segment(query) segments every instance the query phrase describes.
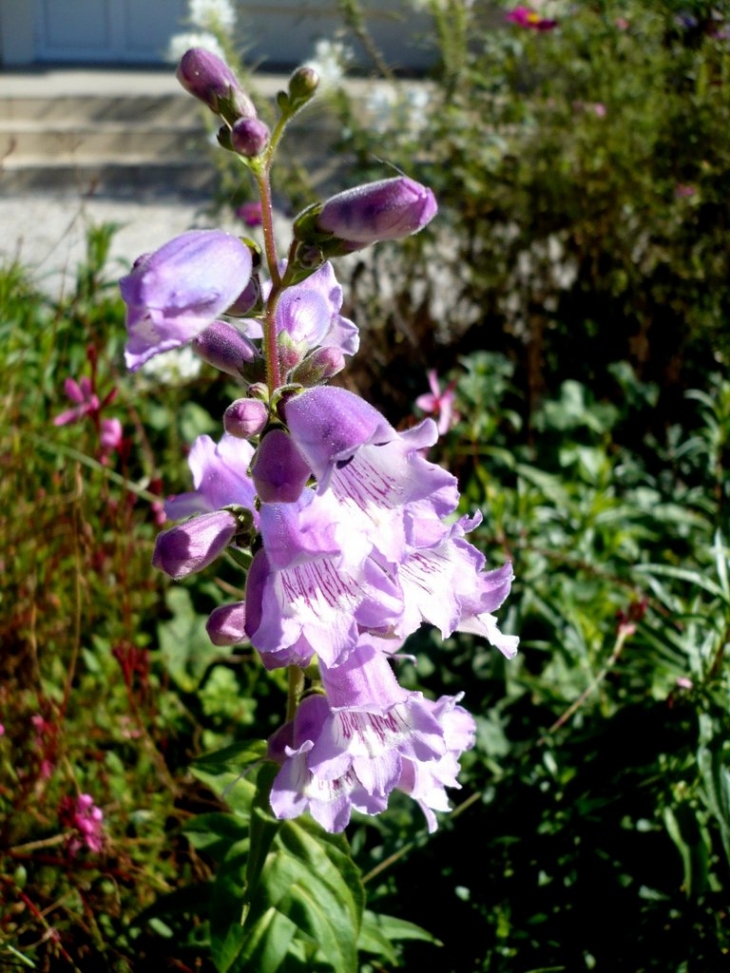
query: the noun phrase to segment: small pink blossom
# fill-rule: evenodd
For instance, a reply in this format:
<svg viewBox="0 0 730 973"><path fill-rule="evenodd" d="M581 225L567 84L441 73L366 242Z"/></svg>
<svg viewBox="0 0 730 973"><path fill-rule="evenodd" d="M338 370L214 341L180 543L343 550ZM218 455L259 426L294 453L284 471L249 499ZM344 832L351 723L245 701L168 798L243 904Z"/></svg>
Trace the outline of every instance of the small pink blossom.
<svg viewBox="0 0 730 973"><path fill-rule="evenodd" d="M422 395L417 398L415 403L422 411L436 416L438 433L443 436L460 418L459 413L454 410L455 391L456 381L453 381L441 392L437 374L435 370L429 370L427 374L431 392Z"/></svg>
<svg viewBox="0 0 730 973"><path fill-rule="evenodd" d="M605 105L602 103L599 102L592 104L591 109L597 117L605 117L607 111Z"/></svg>
<svg viewBox="0 0 730 973"><path fill-rule="evenodd" d="M242 220L247 226L252 227L258 226L262 224L262 207L260 201L250 201L244 203L235 210L236 216Z"/></svg>
<svg viewBox="0 0 730 973"><path fill-rule="evenodd" d="M75 833L69 836L68 845L69 853L73 858L82 847L99 854L102 850L104 841L103 828L103 813L100 808L95 805L92 797L87 794L82 794L74 801L70 798L64 798L59 808L59 816L62 824L66 827L72 829Z"/></svg>
<svg viewBox="0 0 730 973"><path fill-rule="evenodd" d="M525 6L520 5L506 15L506 20L523 28L539 31L548 31L554 29L557 25L557 21L553 19L544 18L538 13Z"/></svg>
<svg viewBox="0 0 730 973"><path fill-rule="evenodd" d="M121 422L115 418L101 420L100 443L103 452L106 453L119 449L122 443L123 434Z"/></svg>
<svg viewBox="0 0 730 973"><path fill-rule="evenodd" d="M620 30L627 30L630 26L628 20L622 17L618 17L615 21L616 27Z"/></svg>
<svg viewBox="0 0 730 973"><path fill-rule="evenodd" d="M55 426L60 426L77 421L87 415L92 415L98 412L100 405L98 397L94 394L91 380L85 376L77 383L71 376L65 380L64 387L65 394L72 402L76 403L75 407L67 410L58 415L53 421Z"/></svg>
<svg viewBox="0 0 730 973"><path fill-rule="evenodd" d="M686 184L676 184L674 191L675 198L690 198L696 195L696 190L694 186Z"/></svg>

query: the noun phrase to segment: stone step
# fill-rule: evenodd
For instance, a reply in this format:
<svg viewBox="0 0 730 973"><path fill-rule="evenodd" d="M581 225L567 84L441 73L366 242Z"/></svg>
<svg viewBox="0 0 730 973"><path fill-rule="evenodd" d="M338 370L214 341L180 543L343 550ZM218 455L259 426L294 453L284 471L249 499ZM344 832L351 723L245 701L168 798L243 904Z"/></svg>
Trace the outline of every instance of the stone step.
<svg viewBox="0 0 730 973"><path fill-rule="evenodd" d="M138 197L146 193L200 196L210 196L216 187L213 166L196 163L153 163L145 159L127 160L121 164L116 160L97 160L84 164L62 161L49 165L47 160L27 160L16 168L4 168L0 176L0 197L15 196L25 193L70 192L83 196L94 195L110 195L116 197Z"/></svg>
<svg viewBox="0 0 730 973"><path fill-rule="evenodd" d="M191 98L183 93L179 94L148 95L62 94L45 97L33 93L26 96L16 93L9 96L0 97L0 126L4 127L6 123L23 121L68 126L98 122L181 124L181 125L202 124L197 106Z"/></svg>
<svg viewBox="0 0 730 973"><path fill-rule="evenodd" d="M5 123L0 125L0 156L7 168L17 168L26 159L33 162L47 158L51 165L55 159L82 161L115 157L132 161L138 157L165 160L206 150L206 133L202 127L125 126L119 123L99 123L92 127L29 125Z"/></svg>

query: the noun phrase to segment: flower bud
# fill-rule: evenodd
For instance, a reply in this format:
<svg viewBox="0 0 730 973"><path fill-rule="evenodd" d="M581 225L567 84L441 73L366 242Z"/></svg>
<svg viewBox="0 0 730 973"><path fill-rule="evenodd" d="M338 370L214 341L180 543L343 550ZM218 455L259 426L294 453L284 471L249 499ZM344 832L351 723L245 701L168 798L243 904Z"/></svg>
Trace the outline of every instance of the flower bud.
<svg viewBox="0 0 730 973"><path fill-rule="evenodd" d="M279 366L284 374L287 374L301 362L307 349L306 345L293 339L288 332L281 330L277 336L277 345Z"/></svg>
<svg viewBox="0 0 730 973"><path fill-rule="evenodd" d="M435 198L430 189L404 176L400 176L353 188L336 195L325 202L316 221L317 230L329 233L350 245L354 250L375 242L408 236L420 230L431 221L437 210Z"/></svg>
<svg viewBox="0 0 730 973"><path fill-rule="evenodd" d="M249 313L258 303L261 296L261 285L255 273L254 275L241 293L226 311L227 316L242 317Z"/></svg>
<svg viewBox="0 0 730 973"><path fill-rule="evenodd" d="M207 105L214 113L222 115L228 121L232 123L239 118L252 118L256 116L256 110L250 98L246 95L232 71L218 56L202 48L192 48L183 55L179 64L176 75L178 80L187 91Z"/></svg>
<svg viewBox="0 0 730 973"><path fill-rule="evenodd" d="M205 361L227 374L237 377L241 376L246 365L251 363L259 356L252 343L232 325L222 321L215 321L193 340L192 347L196 354Z"/></svg>
<svg viewBox="0 0 730 973"><path fill-rule="evenodd" d="M310 100L315 93L319 84L319 76L315 70L309 66L300 66L292 75L289 81L288 90L290 101L293 105L300 106Z"/></svg>
<svg viewBox="0 0 730 973"><path fill-rule="evenodd" d="M316 350L302 361L294 370L290 377L290 381L306 387L314 386L326 381L344 369L345 365L344 355L339 348L331 347L323 347Z"/></svg>
<svg viewBox="0 0 730 973"><path fill-rule="evenodd" d="M270 395L268 386L263 382L256 382L249 385L248 394L249 398L253 398L258 399L268 404Z"/></svg>
<svg viewBox="0 0 730 973"><path fill-rule="evenodd" d="M238 529L237 518L229 511L223 510L200 515L161 533L157 537L152 560L153 565L177 580L190 574L201 570L210 564L220 555L234 538Z"/></svg>
<svg viewBox="0 0 730 973"><path fill-rule="evenodd" d="M244 157L255 158L263 153L270 139L270 131L267 125L258 118L248 118L244 117L235 122L230 133L230 139L233 150Z"/></svg>
<svg viewBox="0 0 730 973"><path fill-rule="evenodd" d="M227 433L241 439L248 439L262 432L268 421L268 407L259 399L242 398L232 402L225 411L223 419L224 427Z"/></svg>
<svg viewBox="0 0 730 973"><path fill-rule="evenodd" d="M237 602L216 607L209 617L205 626L212 643L217 646L225 646L234 645L248 640L245 630L245 602Z"/></svg>
<svg viewBox="0 0 730 973"><path fill-rule="evenodd" d="M291 503L297 500L311 474L310 468L287 433L280 429L274 429L263 438L254 458L251 470L251 475L258 495L264 503Z"/></svg>

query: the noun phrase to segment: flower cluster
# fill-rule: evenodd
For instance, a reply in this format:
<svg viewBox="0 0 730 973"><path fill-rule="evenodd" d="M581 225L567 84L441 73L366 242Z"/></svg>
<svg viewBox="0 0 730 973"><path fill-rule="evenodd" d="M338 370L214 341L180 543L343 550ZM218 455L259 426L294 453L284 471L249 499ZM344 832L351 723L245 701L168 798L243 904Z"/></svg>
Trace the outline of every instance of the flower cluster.
<svg viewBox="0 0 730 973"><path fill-rule="evenodd" d="M59 815L62 825L70 829L67 847L72 858L84 847L90 851L99 854L103 849L104 842L103 821L103 811L95 805L92 797L87 794L81 794L74 800L68 797L63 799L59 808Z"/></svg>
<svg viewBox="0 0 730 973"><path fill-rule="evenodd" d="M301 676L288 721L269 740L268 757L280 765L271 793L271 808L282 819L308 811L330 832L344 829L353 809L372 815L382 811L395 788L410 794L423 808L430 830L436 828L435 810L448 810L446 787L457 787L458 756L474 742L475 723L455 695L433 700L399 686L392 666L406 639L427 621L447 636L456 631L480 634L509 657L516 652L517 638L501 633L494 614L508 594L512 578L511 564L487 571L484 556L465 538L482 518L457 515L459 497L456 478L424 457L440 432L431 417L401 433L371 405L350 391L325 384L359 348L358 328L342 314L343 293L328 257L419 231L433 218L437 208L432 192L404 175L355 188L308 208L296 221L288 261L274 259L265 183L272 145L257 159L239 149L259 184L270 280L261 280L247 244L218 230L189 232L139 260L120 284L127 307L127 363L133 370L159 353L189 343L199 356L241 383L243 394L226 408L221 438L199 437L189 455L194 490L167 500L165 513L179 523L158 535L153 562L176 580L203 569L229 550L246 566L245 599L215 608L206 626L212 642L221 646L250 642L269 671L284 666ZM205 52L190 51L183 59L188 85L235 130L232 106L245 104L227 67ZM444 430L452 419L451 389L441 394L437 385L423 410L437 412ZM303 87L296 73L280 104L295 106ZM305 669L312 685L303 693Z"/></svg>

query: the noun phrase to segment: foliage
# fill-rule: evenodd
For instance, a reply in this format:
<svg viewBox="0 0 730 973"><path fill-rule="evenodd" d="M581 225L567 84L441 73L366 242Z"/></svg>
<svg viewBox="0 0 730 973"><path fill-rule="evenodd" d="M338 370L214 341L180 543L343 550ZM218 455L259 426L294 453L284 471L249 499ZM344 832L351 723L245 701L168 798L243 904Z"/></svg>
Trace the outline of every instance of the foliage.
<svg viewBox="0 0 730 973"><path fill-rule="evenodd" d="M454 366L459 355L484 347L505 352L519 366L515 375L529 408L562 380L579 374L601 394L612 392L609 364L628 360L642 379L659 384L662 408L679 415L684 389L701 383L703 372L727 362L728 270L726 238L729 222L727 182L730 160L727 28L715 4L677 5L647 1L549 5L559 21L553 31L536 31L498 22L499 13L455 0L432 0L431 8L441 56L430 79L395 84L383 79L356 100L342 86L332 98L345 134L339 146L353 162L341 176L354 182L384 175L384 165L400 168L434 188L441 207L439 220L407 250L392 248L361 260L353 272L355 313L370 329L377 352L363 382L375 380L395 406L404 407L403 374L410 376L409 364Z"/></svg>

